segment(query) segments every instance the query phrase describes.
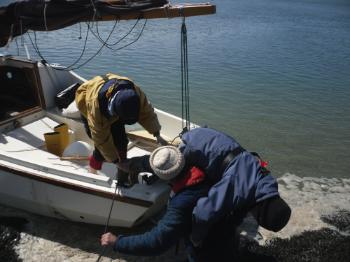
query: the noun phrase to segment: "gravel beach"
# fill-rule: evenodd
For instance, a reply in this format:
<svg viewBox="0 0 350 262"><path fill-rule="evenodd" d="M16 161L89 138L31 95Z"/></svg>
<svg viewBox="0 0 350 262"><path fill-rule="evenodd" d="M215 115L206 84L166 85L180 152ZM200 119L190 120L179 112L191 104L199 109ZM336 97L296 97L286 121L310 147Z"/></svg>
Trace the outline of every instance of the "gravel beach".
<svg viewBox="0 0 350 262"><path fill-rule="evenodd" d="M305 261L341 261L347 261L350 256L350 179L301 178L294 175L287 174L279 179L280 190L281 194L292 207L293 213L290 221L286 228L278 233L272 233L262 229L258 230L254 221L249 217L242 226L241 241L237 261L276 261L280 262ZM76 262L81 261L88 262L97 260L102 250L99 244L99 238L104 230L104 226L87 225L45 217L6 207L0 205L0 261L22 261L26 262L49 261L69 261ZM100 261L170 261L185 261L186 255L181 244L177 254L174 246L161 256L151 257L142 257L128 256L113 252L109 249L106 249ZM134 229L114 228L109 229L118 234L129 234L141 232L152 226L150 223ZM218 262L221 257L218 253Z"/></svg>

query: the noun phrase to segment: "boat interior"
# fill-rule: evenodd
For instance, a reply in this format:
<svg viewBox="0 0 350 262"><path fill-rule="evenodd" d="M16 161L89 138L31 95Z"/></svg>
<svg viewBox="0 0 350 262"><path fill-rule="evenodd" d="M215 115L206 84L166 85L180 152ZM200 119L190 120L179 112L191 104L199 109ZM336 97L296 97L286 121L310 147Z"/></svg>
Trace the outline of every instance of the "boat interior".
<svg viewBox="0 0 350 262"><path fill-rule="evenodd" d="M37 86L35 81L36 77L33 68L27 64L23 63L21 67L22 62L18 61L17 65L9 65L5 64L0 66L0 81L1 85L0 94L0 122L2 122L14 118L21 113L34 108L40 105L40 100L38 96L37 97L38 91Z"/></svg>
<svg viewBox="0 0 350 262"><path fill-rule="evenodd" d="M95 174L89 173L88 168L87 152L83 155L74 154L70 155L59 155L49 152L44 134L54 132L55 128L63 123L69 126L69 144L79 141L88 144L92 147L92 142L87 136L74 102L68 108L61 110L55 104L55 95L74 83L80 83L85 80L70 71L61 70L60 66L55 68L41 63L11 57L7 58L0 57L0 128L1 132L0 141L0 161L6 161L16 168L27 168L39 172L45 172L45 176L57 176L61 179L75 180L79 182L86 182L98 186L111 188L116 178L116 169L114 164L104 163L102 170ZM129 138L128 157L138 156L150 153L157 145L153 137L136 124L127 127ZM181 130L181 119L156 109L159 120L162 125L162 136L171 141ZM152 174L140 174L146 178L152 177ZM156 181L156 179L148 179L148 181ZM142 176L138 181L143 182Z"/></svg>

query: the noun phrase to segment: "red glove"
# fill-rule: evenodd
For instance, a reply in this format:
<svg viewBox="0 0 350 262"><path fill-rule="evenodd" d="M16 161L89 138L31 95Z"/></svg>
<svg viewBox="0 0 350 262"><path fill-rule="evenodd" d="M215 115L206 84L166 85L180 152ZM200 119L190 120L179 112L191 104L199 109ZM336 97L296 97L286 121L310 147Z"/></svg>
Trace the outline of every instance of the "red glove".
<svg viewBox="0 0 350 262"><path fill-rule="evenodd" d="M103 162L103 161L96 160L92 154L90 157L89 155L89 163L90 167L96 170L101 170Z"/></svg>
<svg viewBox="0 0 350 262"><path fill-rule="evenodd" d="M268 162L266 161L264 161L260 159L259 160L261 167L266 168L267 168L268 164Z"/></svg>

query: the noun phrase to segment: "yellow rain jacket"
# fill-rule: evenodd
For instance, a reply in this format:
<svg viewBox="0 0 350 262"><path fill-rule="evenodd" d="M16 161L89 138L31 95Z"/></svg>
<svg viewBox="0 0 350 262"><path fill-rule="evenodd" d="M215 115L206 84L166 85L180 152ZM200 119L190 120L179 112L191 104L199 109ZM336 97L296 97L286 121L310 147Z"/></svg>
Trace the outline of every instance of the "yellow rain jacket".
<svg viewBox="0 0 350 262"><path fill-rule="evenodd" d="M84 83L77 89L75 99L76 104L82 115L86 117L91 132L91 136L95 146L103 155L106 161L113 162L118 159L118 153L113 141L113 138L110 130L111 128L111 124L118 120L118 117L112 117L108 119L103 115L101 114L98 97L99 91L105 82L111 79L116 78L122 80L131 80L125 77L110 73L109 73L104 76L97 76L90 80ZM148 101L146 96L139 87L135 85L135 90L140 99L140 109L138 123L142 125L149 133L153 134L160 131L161 127L157 117L152 106Z"/></svg>

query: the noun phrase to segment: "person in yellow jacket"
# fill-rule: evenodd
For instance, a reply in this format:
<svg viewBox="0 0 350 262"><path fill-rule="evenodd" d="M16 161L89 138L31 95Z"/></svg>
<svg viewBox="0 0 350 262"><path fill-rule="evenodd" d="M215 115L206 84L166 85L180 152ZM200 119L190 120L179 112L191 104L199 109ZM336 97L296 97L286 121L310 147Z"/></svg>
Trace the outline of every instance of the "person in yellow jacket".
<svg viewBox="0 0 350 262"><path fill-rule="evenodd" d="M140 88L134 84L132 80L112 73L101 76L97 76L84 83L76 90L75 101L80 112L88 135L94 142L94 149L93 153L89 158L90 171L94 172L101 169L103 161L116 163L119 168L126 162L127 156L127 147L128 141L124 124L131 125L137 122L147 130L148 132L156 137L158 143L163 145L168 143L160 136L161 127L153 107L148 101L146 96Z"/></svg>

